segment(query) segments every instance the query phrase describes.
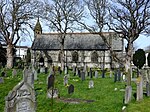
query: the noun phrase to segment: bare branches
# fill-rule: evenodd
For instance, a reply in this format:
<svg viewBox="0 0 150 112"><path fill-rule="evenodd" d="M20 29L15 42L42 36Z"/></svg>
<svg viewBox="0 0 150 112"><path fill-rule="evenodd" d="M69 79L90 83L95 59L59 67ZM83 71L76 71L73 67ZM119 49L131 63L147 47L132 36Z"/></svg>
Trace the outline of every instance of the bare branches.
<svg viewBox="0 0 150 112"><path fill-rule="evenodd" d="M0 32L3 37L8 45L9 43L13 44L16 44L18 41L20 37L20 33L22 32L22 28L24 25L28 25L29 20L33 18L34 16L34 11L36 10L38 3L37 1L31 0L1 0L0 3Z"/></svg>
<svg viewBox="0 0 150 112"><path fill-rule="evenodd" d="M109 11L111 16L113 19L113 20L110 24L112 25L109 25L110 29L114 30L115 31L120 30L127 41L133 43L139 36L139 34L144 33L146 33L146 31L149 27L150 23L150 1L148 0L128 0L124 1L120 0L112 0L112 3L110 11ZM115 1L116 3L115 5L114 3ZM113 24L116 23L117 25Z"/></svg>

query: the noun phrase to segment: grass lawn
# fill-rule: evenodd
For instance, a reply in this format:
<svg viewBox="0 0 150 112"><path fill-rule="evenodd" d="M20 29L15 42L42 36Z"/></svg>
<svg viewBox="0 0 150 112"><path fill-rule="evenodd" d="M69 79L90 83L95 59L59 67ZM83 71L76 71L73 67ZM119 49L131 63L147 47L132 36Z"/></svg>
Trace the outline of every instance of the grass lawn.
<svg viewBox="0 0 150 112"><path fill-rule="evenodd" d="M82 82L78 77L79 76L73 76L71 72L69 73L70 75L69 84L73 84L75 88L74 94L70 95L68 93L68 89L63 84L63 79L64 75L58 75L58 73L55 77L55 87L58 88L60 94L60 98L66 99L70 98L73 99L77 99L81 100L81 102L77 104L70 103L66 103L57 99L54 100L54 104L52 106L52 102L51 99L47 98L47 78L48 74L38 74L38 79L34 84L34 88L39 90L36 91L37 95L36 97L37 101L37 112L88 112L121 112L121 109L123 105L124 92L120 91L120 89L124 89L125 85L125 83L121 82L114 83L114 79L107 76L105 77L107 78L100 78L100 75L98 79L93 78L94 84L94 88L89 89L88 86L90 79L89 77L86 77L86 80ZM7 96L9 92L22 78L22 71L19 72L17 77L13 78L11 76L11 70L7 70L8 77L4 78L5 82L2 84L0 84L0 112L4 112L5 100L5 96ZM150 109L147 107L150 107L150 98L144 98L144 100L140 102L135 102L134 98L133 97L131 103L127 105L127 111L130 112L150 112ZM84 102L84 100L92 100L95 102ZM117 88L116 92L113 88ZM133 89L134 89L135 92L135 86Z"/></svg>

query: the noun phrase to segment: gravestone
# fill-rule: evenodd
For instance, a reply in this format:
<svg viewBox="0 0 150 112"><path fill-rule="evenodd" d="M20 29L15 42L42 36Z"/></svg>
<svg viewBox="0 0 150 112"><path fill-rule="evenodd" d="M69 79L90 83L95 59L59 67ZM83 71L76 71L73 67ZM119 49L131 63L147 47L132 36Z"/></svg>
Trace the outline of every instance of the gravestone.
<svg viewBox="0 0 150 112"><path fill-rule="evenodd" d="M34 87L34 75L31 69L24 69L23 76L23 78L24 82L28 83L30 86Z"/></svg>
<svg viewBox="0 0 150 112"><path fill-rule="evenodd" d="M117 82L117 72L115 72L114 77L114 82Z"/></svg>
<svg viewBox="0 0 150 112"><path fill-rule="evenodd" d="M150 96L150 85L148 81L146 84L146 90L147 96Z"/></svg>
<svg viewBox="0 0 150 112"><path fill-rule="evenodd" d="M81 72L81 80L84 81L85 79L85 72Z"/></svg>
<svg viewBox="0 0 150 112"><path fill-rule="evenodd" d="M130 102L132 93L132 87L131 86L127 86L125 89L125 102L123 103L128 104Z"/></svg>
<svg viewBox="0 0 150 112"><path fill-rule="evenodd" d="M117 72L118 77L118 81L121 81L121 72L119 68Z"/></svg>
<svg viewBox="0 0 150 112"><path fill-rule="evenodd" d="M126 75L124 74L122 75L123 81L126 81Z"/></svg>
<svg viewBox="0 0 150 112"><path fill-rule="evenodd" d="M76 67L74 65L72 69L73 71L74 74L76 70Z"/></svg>
<svg viewBox="0 0 150 112"><path fill-rule="evenodd" d="M13 69L12 74L13 78L14 77L18 74L17 73L16 69Z"/></svg>
<svg viewBox="0 0 150 112"><path fill-rule="evenodd" d="M68 74L68 67L66 65L65 70L65 74Z"/></svg>
<svg viewBox="0 0 150 112"><path fill-rule="evenodd" d="M35 112L36 110L36 103L35 92L33 88L27 83L23 81L21 82L13 88L13 90L9 92L9 93L5 98L5 112Z"/></svg>
<svg viewBox="0 0 150 112"><path fill-rule="evenodd" d="M48 67L45 67L45 74L49 73L48 72Z"/></svg>
<svg viewBox="0 0 150 112"><path fill-rule="evenodd" d="M78 75L78 68L76 68L76 75Z"/></svg>
<svg viewBox="0 0 150 112"><path fill-rule="evenodd" d="M109 77L112 78L113 73L111 69L110 71L110 73Z"/></svg>
<svg viewBox="0 0 150 112"><path fill-rule="evenodd" d="M40 67L40 73L45 73L45 67Z"/></svg>
<svg viewBox="0 0 150 112"><path fill-rule="evenodd" d="M32 71L34 76L34 80L37 80L37 72L34 67L32 67Z"/></svg>
<svg viewBox="0 0 150 112"><path fill-rule="evenodd" d="M78 69L78 73L79 79L81 77L81 73L80 69Z"/></svg>
<svg viewBox="0 0 150 112"><path fill-rule="evenodd" d="M68 94L70 94L74 93L74 85L71 84L68 88Z"/></svg>
<svg viewBox="0 0 150 112"><path fill-rule="evenodd" d="M47 92L47 97L50 98L58 98L59 97L59 93L58 89L49 89Z"/></svg>
<svg viewBox="0 0 150 112"><path fill-rule="evenodd" d="M94 88L94 84L93 80L90 80L89 83L89 88Z"/></svg>
<svg viewBox="0 0 150 112"><path fill-rule="evenodd" d="M93 78L92 69L90 67L90 73L89 71L90 78Z"/></svg>
<svg viewBox="0 0 150 112"><path fill-rule="evenodd" d="M4 83L4 81L3 77L0 77L0 84L3 83Z"/></svg>
<svg viewBox="0 0 150 112"><path fill-rule="evenodd" d="M96 69L95 74L95 78L98 78L98 71Z"/></svg>
<svg viewBox="0 0 150 112"><path fill-rule="evenodd" d="M68 85L68 78L66 74L64 77L64 86Z"/></svg>
<svg viewBox="0 0 150 112"><path fill-rule="evenodd" d="M143 81L142 76L139 76L136 82L137 86L137 92L136 96L137 94L137 99L136 100L138 101L143 99Z"/></svg>
<svg viewBox="0 0 150 112"><path fill-rule="evenodd" d="M54 75L50 75L48 78L48 89L53 88L54 88L54 83L55 79Z"/></svg>
<svg viewBox="0 0 150 112"><path fill-rule="evenodd" d="M58 69L58 73L61 74L62 73L61 68L59 65Z"/></svg>

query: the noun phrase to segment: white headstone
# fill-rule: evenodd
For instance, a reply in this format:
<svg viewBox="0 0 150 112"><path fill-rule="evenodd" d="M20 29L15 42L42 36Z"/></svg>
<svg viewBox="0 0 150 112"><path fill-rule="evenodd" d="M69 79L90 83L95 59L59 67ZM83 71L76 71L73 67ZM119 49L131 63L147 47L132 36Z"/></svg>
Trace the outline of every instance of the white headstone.
<svg viewBox="0 0 150 112"><path fill-rule="evenodd" d="M98 71L95 71L95 78L98 78Z"/></svg>
<svg viewBox="0 0 150 112"><path fill-rule="evenodd" d="M58 98L59 93L58 89L52 89L54 90L50 89L49 89L47 93L47 97L50 98Z"/></svg>
<svg viewBox="0 0 150 112"><path fill-rule="evenodd" d="M94 88L94 84L93 80L90 80L89 83L89 88Z"/></svg>
<svg viewBox="0 0 150 112"><path fill-rule="evenodd" d="M66 74L64 77L64 86L68 85L68 78Z"/></svg>

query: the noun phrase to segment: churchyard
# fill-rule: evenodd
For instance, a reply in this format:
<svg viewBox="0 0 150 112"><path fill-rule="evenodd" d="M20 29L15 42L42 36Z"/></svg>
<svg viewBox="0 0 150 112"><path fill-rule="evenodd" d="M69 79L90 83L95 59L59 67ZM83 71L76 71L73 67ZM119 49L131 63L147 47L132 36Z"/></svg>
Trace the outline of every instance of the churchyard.
<svg viewBox="0 0 150 112"><path fill-rule="evenodd" d="M102 78L102 71L98 69L89 69L84 73L80 71L76 71L71 68L61 73L61 72L57 66L53 69L46 69L46 72L43 68L38 70L31 67L31 69L5 69L1 68L0 93L0 112L2 112L7 109L7 112L12 112L11 109L13 110L14 108L21 112L21 111L26 110L34 112L34 111L39 112L121 112L125 106L125 111L132 112L149 112L150 108L148 108L150 104L150 98L144 95L144 99L140 101L136 101L134 95L136 92L136 85L134 81L132 81L132 98L130 104L124 104L125 92L125 85L126 83L123 75L114 75L117 73L113 71L111 76L108 69L105 74L105 78ZM144 94L146 91L145 86L144 88ZM41 71L43 73L37 73ZM135 74L134 72L133 70L133 74Z"/></svg>

